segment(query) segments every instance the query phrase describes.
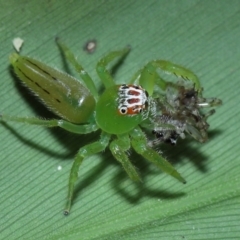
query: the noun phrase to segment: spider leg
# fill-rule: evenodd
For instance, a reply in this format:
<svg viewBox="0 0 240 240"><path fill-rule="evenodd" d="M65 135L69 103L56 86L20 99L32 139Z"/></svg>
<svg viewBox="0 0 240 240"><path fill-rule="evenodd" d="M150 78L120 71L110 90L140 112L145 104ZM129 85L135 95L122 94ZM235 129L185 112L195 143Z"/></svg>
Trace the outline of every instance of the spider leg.
<svg viewBox="0 0 240 240"><path fill-rule="evenodd" d="M61 42L57 39L56 41L61 51L68 60L73 66L78 73L88 89L94 97L96 99L98 99L98 93L95 85L92 79L77 60L74 55L66 45Z"/></svg>
<svg viewBox="0 0 240 240"><path fill-rule="evenodd" d="M205 128L201 129L196 128L196 127L190 124L186 124L186 129L185 129L187 133L193 137L193 138L202 143L206 142L208 140L208 136L207 132Z"/></svg>
<svg viewBox="0 0 240 240"><path fill-rule="evenodd" d="M64 215L68 215L70 210L73 196L74 188L76 182L78 178L78 174L79 168L83 160L87 157L100 152L104 150L107 146L109 142L110 138L111 135L108 134L104 132L102 132L102 133L99 140L85 146L80 149L76 156L73 164L71 170L69 178L68 193L66 206L64 211Z"/></svg>
<svg viewBox="0 0 240 240"><path fill-rule="evenodd" d="M132 84L140 85L139 84L139 80L142 70L143 69L139 69L132 77L129 83Z"/></svg>
<svg viewBox="0 0 240 240"><path fill-rule="evenodd" d="M186 183L185 179L181 176L169 162L161 156L158 153L148 146L147 141L145 135L139 127L137 127L133 130L132 130L130 134L131 138L131 142L132 146L137 153L141 155L145 158L153 163L163 171L172 176L181 182Z"/></svg>
<svg viewBox="0 0 240 240"><path fill-rule="evenodd" d="M203 108L206 107L211 107L218 106L222 104L222 100L215 98L199 98L198 101L198 106Z"/></svg>
<svg viewBox="0 0 240 240"><path fill-rule="evenodd" d="M140 181L140 177L137 172L135 168L132 164L128 158L127 154L125 152L129 150L130 148L130 140L128 135L120 135L117 137L119 138L112 141L109 147L113 155L122 165L124 169L127 173L130 178L134 181Z"/></svg>
<svg viewBox="0 0 240 240"><path fill-rule="evenodd" d="M55 119L51 120L40 119L35 117L17 117L4 115L0 115L0 121L8 122L9 121L24 123L46 127L59 127L71 132L79 134L85 134L98 130L98 126L95 124L88 124L82 125L74 124L64 120L59 120Z"/></svg>
<svg viewBox="0 0 240 240"><path fill-rule="evenodd" d="M174 86L174 84L169 82L167 82L161 78L157 72L158 68L159 69L167 73L173 74L177 76L177 77L181 77L182 79L192 81L196 90L200 93L201 93L202 89L198 78L194 73L187 69L181 66L172 63L168 61L160 60L155 60L148 63L140 70L135 74L131 80L132 83L136 81L145 89L146 89L151 97L152 94L155 86L157 85L160 89L165 90L166 90L167 86L171 85Z"/></svg>
<svg viewBox="0 0 240 240"><path fill-rule="evenodd" d="M110 73L107 69L107 65L111 62L118 57L121 59L122 59L129 53L130 49L130 47L127 47L121 50L111 52L101 59L100 60L97 64L96 69L97 72L99 77L105 86L107 88L108 88L115 85L114 81Z"/></svg>
<svg viewBox="0 0 240 240"><path fill-rule="evenodd" d="M147 64L147 66L150 66L156 69L160 69L167 73L173 74L177 76L177 77L181 77L182 79L191 81L194 83L195 89L199 92L203 91L202 90L199 79L198 78L193 72L183 67L172 63L168 61L162 60L156 60Z"/></svg>
<svg viewBox="0 0 240 240"><path fill-rule="evenodd" d="M141 85L147 91L150 96L152 96L153 90L156 85L161 89L164 90L167 88L168 84L165 80L164 81L156 71L156 68L150 66L150 63L149 63L141 69L136 72L133 76L130 81L131 84Z"/></svg>

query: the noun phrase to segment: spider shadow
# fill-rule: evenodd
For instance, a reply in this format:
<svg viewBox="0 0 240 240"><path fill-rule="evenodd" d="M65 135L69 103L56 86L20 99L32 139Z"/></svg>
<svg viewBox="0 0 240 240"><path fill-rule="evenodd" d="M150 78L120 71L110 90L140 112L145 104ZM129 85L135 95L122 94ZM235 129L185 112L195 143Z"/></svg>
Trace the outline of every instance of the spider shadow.
<svg viewBox="0 0 240 240"><path fill-rule="evenodd" d="M107 151L104 152L104 159L102 159L101 163L96 166L90 170L89 171L87 175L79 181L78 182L75 187L73 195L72 201L73 205L75 201L80 197L81 197L81 193L85 188L89 187L99 180L104 174L105 171L107 171L107 167L108 168L116 162L107 150ZM88 160L87 158L86 161Z"/></svg>
<svg viewBox="0 0 240 240"><path fill-rule="evenodd" d="M142 157L133 151L132 152L130 158L135 166L136 166L142 178L142 182L134 182L130 180L126 173L122 168L120 164L115 160L108 148L104 153L104 157L101 163L89 171L86 177L76 184L72 201L75 202L77 198L81 195L81 191L95 183L99 178L104 175L108 168L113 165L119 168L118 174L113 177L113 181L111 181L111 187L115 190L116 194L120 194L122 198L126 200L131 204L135 204L141 201L142 198L145 197L160 199L179 199L187 194L183 191L173 192L165 190L150 188L146 186L147 177L148 178L152 176L157 177L161 174L165 174L158 169L152 170L152 164ZM184 160L192 162L195 168L203 173L207 173L207 163L208 157L201 152L198 148L199 147L192 144L192 139L188 139L180 142L177 146L163 145L161 146L162 150L168 157L173 165L178 164ZM213 131L210 133L211 137L219 135L221 133L218 131ZM127 184L132 185L130 191L124 187L127 180ZM172 151L173 148L176 151Z"/></svg>
<svg viewBox="0 0 240 240"><path fill-rule="evenodd" d="M142 182L131 182L131 181L126 174L122 169L114 178L112 185L116 192L120 193L123 198L127 200L131 204L135 204L141 201L142 197L146 197L161 199L177 199L182 197L186 195L183 191L178 192L174 192L163 190L146 187L146 182L148 177L153 175L157 178L160 174L164 174L168 177L172 177L164 173L156 167L156 171L150 170L152 169L151 164L145 159L139 155L134 152L131 155L131 160L136 159L133 163L137 168L142 178ZM198 146L196 144L192 144L193 138L189 138L178 142L176 146L173 146L165 144L161 144L161 151L163 152L163 156L168 158L172 165L175 165L187 160L187 161L192 163L195 169L196 169L204 174L208 172L207 166L208 156L202 153ZM128 191L128 189L121 186L121 182L122 182L128 178L129 184L131 184L134 189L132 192L132 190ZM209 135L211 139L222 133L218 130L209 132ZM185 175L182 173L183 177Z"/></svg>
<svg viewBox="0 0 240 240"><path fill-rule="evenodd" d="M165 190L150 188L147 184L147 178L152 175L159 175L155 177L157 177L161 174L166 174L157 169L156 171L152 171L151 163L150 163L145 159L139 155L134 152L131 156L131 159L136 159L139 161L134 164L138 171L141 177L141 182L134 182L129 179L125 172L121 169L117 175L113 178L112 186L117 193L121 195L123 199L127 200L131 204L135 204L140 203L143 197L162 199L177 199L186 195L183 191L176 192L178 193ZM126 189L126 180L129 183ZM130 184L130 191L128 188ZM169 177L171 176L166 176Z"/></svg>
<svg viewBox="0 0 240 240"><path fill-rule="evenodd" d="M202 143L200 143L195 140L191 137L190 136L185 139L179 139L179 140L176 146L172 146L168 145L164 146L163 152L165 153L166 151L167 158L170 159L171 163L175 164L183 160L183 159L187 159L187 161L192 163L195 168L199 171L203 173L207 173L208 169L207 168L207 162L209 158L209 156L205 155L201 150ZM209 134L209 139L212 139L216 137L221 134L221 131L217 130L212 130L214 131L209 131L208 136Z"/></svg>

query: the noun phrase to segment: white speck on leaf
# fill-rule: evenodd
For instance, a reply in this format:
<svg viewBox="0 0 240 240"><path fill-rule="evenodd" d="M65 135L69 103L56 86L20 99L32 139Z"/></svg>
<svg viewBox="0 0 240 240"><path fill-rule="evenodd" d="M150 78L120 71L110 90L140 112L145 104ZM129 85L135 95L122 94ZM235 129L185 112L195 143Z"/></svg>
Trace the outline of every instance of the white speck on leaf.
<svg viewBox="0 0 240 240"><path fill-rule="evenodd" d="M14 38L12 42L14 47L17 52L19 52L24 42L24 40L18 37L16 38Z"/></svg>

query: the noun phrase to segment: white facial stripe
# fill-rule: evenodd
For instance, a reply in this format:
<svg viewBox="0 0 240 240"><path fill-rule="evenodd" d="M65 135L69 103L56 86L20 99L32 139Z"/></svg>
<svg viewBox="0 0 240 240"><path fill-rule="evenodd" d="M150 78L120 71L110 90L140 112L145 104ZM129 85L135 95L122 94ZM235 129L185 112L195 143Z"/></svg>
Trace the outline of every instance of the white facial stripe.
<svg viewBox="0 0 240 240"><path fill-rule="evenodd" d="M119 94L119 98L118 100L119 104L118 108L121 114L136 114L141 112L146 106L145 104L146 104L148 100L146 91L140 86L132 85L128 85L124 84L119 87L119 91L118 96ZM127 109L127 111L123 113L122 110L124 110Z"/></svg>

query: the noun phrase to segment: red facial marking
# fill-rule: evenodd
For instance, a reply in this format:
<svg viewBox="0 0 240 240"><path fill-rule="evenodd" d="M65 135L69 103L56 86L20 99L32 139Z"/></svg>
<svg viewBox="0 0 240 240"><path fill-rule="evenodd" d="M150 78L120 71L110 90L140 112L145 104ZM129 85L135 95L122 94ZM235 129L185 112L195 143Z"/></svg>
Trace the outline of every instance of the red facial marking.
<svg viewBox="0 0 240 240"><path fill-rule="evenodd" d="M140 113L146 108L148 99L147 93L141 86L133 85L128 85L124 84L119 87L119 91L118 93L119 97L118 101L119 103L118 108L118 112L122 115L132 115Z"/></svg>

